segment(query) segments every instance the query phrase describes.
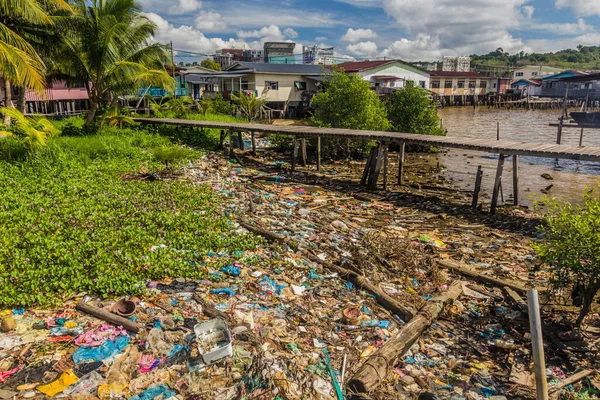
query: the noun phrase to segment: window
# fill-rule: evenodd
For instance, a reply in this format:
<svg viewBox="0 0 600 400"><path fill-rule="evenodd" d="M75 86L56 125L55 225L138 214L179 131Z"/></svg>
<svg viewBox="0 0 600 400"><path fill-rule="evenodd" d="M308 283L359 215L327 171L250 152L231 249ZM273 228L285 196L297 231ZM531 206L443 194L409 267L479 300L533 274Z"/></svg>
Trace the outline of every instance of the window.
<svg viewBox="0 0 600 400"><path fill-rule="evenodd" d="M531 75L533 76L537 76L538 74L538 72L534 71L533 71Z"/></svg>
<svg viewBox="0 0 600 400"><path fill-rule="evenodd" d="M482 89L486 89L487 87L487 82L485 81L480 81L480 88Z"/></svg>
<svg viewBox="0 0 600 400"><path fill-rule="evenodd" d="M295 80L294 85L297 90L307 90L307 84L306 82L296 81Z"/></svg>
<svg viewBox="0 0 600 400"><path fill-rule="evenodd" d="M521 77L525 75L524 74L523 72L515 72L515 76L517 77Z"/></svg>
<svg viewBox="0 0 600 400"><path fill-rule="evenodd" d="M469 89L475 89L476 87L476 81L469 81L468 86Z"/></svg>
<svg viewBox="0 0 600 400"><path fill-rule="evenodd" d="M431 88L440 88L440 81L431 81Z"/></svg>
<svg viewBox="0 0 600 400"><path fill-rule="evenodd" d="M459 80L457 83L457 88L462 89L460 88L464 89L465 85L465 81L463 80Z"/></svg>
<svg viewBox="0 0 600 400"><path fill-rule="evenodd" d="M241 86L241 90L249 90L249 85L248 81L242 81Z"/></svg>
<svg viewBox="0 0 600 400"><path fill-rule="evenodd" d="M278 90L278 82L276 81L265 81L265 87L271 90Z"/></svg>
<svg viewBox="0 0 600 400"><path fill-rule="evenodd" d="M453 86L453 84L452 80L446 80L444 84L445 89L446 88L450 88L450 90Z"/></svg>
<svg viewBox="0 0 600 400"><path fill-rule="evenodd" d="M421 88L425 88L426 86L426 81L419 81L419 85Z"/></svg>

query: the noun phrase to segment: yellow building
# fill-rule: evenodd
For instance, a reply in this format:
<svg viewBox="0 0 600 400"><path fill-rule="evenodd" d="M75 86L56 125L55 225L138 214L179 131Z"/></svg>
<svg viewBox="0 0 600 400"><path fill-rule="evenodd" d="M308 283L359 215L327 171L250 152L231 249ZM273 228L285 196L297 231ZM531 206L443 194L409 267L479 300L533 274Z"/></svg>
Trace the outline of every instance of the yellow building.
<svg viewBox="0 0 600 400"><path fill-rule="evenodd" d="M431 71L430 86L430 91L435 94L443 96L456 96L483 95L498 92L498 79L494 77L489 76L474 72L435 71Z"/></svg>

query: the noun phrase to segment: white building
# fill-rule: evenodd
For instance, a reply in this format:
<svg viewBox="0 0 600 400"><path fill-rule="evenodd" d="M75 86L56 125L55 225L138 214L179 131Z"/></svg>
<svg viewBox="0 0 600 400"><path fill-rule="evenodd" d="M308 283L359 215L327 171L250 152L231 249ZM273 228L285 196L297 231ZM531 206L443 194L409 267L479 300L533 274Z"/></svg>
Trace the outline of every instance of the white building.
<svg viewBox="0 0 600 400"><path fill-rule="evenodd" d="M470 66L471 58L467 56L445 56L443 59L442 71L453 72L470 72Z"/></svg>
<svg viewBox="0 0 600 400"><path fill-rule="evenodd" d="M318 65L333 65L335 47L321 48L317 47L319 46L303 46L303 64Z"/></svg>
<svg viewBox="0 0 600 400"><path fill-rule="evenodd" d="M555 75L563 71L561 69L547 66L537 65L527 65L515 70L513 74L513 80L528 79L536 79L547 76Z"/></svg>
<svg viewBox="0 0 600 400"><path fill-rule="evenodd" d="M348 62L338 65L347 73L355 73L363 77L363 79L371 83L371 88L382 93L399 89L404 87L407 82L412 82L416 85L426 89L430 87L430 73L424 70L400 60L379 60L373 61Z"/></svg>

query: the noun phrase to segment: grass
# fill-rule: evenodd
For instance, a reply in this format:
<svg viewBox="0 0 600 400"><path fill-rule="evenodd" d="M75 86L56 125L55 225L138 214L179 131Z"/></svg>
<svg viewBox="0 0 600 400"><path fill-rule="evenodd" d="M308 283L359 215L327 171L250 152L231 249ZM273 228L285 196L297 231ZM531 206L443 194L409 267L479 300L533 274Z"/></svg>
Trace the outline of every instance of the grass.
<svg viewBox="0 0 600 400"><path fill-rule="evenodd" d="M238 254L261 243L255 236L235 234L230 220L220 214L218 200L210 188L177 181L146 181L124 178L140 171L158 171L163 167L152 150L158 148L179 153L180 147L171 143L167 138L141 130L105 129L102 134L80 137L60 137L50 142L47 147L22 161L0 160L0 290L0 305L8 307L52 304L76 293L86 292L102 296L134 295L143 292L145 280L182 277L193 278L205 277L209 268L217 268L231 261L230 257L207 257L207 252ZM188 150L180 153L187 158L198 158L201 152ZM5 154L0 143L0 158Z"/></svg>

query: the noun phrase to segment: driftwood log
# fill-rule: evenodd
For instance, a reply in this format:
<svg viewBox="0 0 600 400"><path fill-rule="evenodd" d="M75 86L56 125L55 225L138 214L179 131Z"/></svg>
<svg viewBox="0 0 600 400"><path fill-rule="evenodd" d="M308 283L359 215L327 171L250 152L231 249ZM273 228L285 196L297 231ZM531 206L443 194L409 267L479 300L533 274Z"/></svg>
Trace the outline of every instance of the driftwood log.
<svg viewBox="0 0 600 400"><path fill-rule="evenodd" d="M131 332L136 333L143 329L143 326L130 320L97 307L89 305L83 302L79 302L76 306L76 310L80 311L98 318L117 326L121 326L127 330Z"/></svg>
<svg viewBox="0 0 600 400"><path fill-rule="evenodd" d="M554 385L550 386L549 393L551 394L561 389L566 386L570 385L577 382L582 379L592 374L594 371L587 369L578 372L562 381Z"/></svg>
<svg viewBox="0 0 600 400"><path fill-rule="evenodd" d="M366 361L348 382L348 387L355 392L364 393L374 390L386 377L390 373L397 361L415 342L421 335L426 328L437 318L442 311L446 303L455 301L462 293L462 281L456 281L450 285L446 292L429 300L427 303L415 317L401 329L399 333L387 342L373 354Z"/></svg>
<svg viewBox="0 0 600 400"><path fill-rule="evenodd" d="M371 282L363 275L359 273L356 267L350 265L351 270L320 259L311 250L300 249L298 245L291 240L275 233L266 230L253 225L246 221L239 221L240 225L248 230L269 240L285 244L296 251L300 251L302 255L314 262L322 265L326 268L336 273L343 279L352 283L361 289L370 292L375 298L378 303L392 313L397 315L405 321L410 321L417 311L402 304L379 288L378 285Z"/></svg>
<svg viewBox="0 0 600 400"><path fill-rule="evenodd" d="M459 265L449 261L443 260L438 260L438 264L443 267L475 280L483 282L500 287L508 287L518 292L525 293L529 290L534 289L540 292L547 290L545 287L528 288L525 281L518 282L501 279L480 273L468 267Z"/></svg>

